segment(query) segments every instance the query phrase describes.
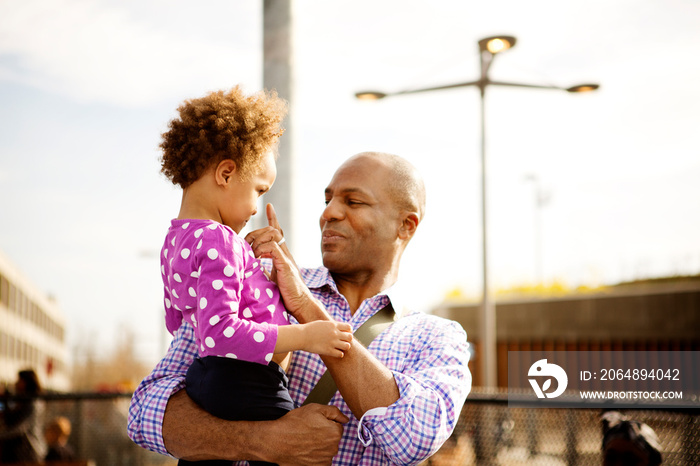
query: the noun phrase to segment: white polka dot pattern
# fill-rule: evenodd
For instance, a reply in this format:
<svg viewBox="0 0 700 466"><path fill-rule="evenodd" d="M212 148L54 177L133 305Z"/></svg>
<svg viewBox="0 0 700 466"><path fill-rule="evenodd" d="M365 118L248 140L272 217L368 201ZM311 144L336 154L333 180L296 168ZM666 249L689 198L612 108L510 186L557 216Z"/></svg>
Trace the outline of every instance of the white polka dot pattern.
<svg viewBox="0 0 700 466"><path fill-rule="evenodd" d="M174 333L184 318L192 322L201 356L213 355L240 359L266 364L272 359L277 338L277 325L289 325L289 319L276 286L269 281L249 245L231 229L218 223L205 220L173 220L164 244L161 257L161 272L164 284L166 324L170 332Z"/></svg>

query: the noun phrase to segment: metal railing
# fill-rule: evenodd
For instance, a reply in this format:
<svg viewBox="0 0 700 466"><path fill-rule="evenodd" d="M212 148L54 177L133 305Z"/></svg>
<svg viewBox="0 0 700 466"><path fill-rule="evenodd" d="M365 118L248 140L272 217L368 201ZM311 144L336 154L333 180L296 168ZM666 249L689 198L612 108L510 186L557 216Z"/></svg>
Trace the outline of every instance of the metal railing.
<svg viewBox="0 0 700 466"><path fill-rule="evenodd" d="M598 466L603 464L603 430L601 418L602 410L587 408L583 402L580 408L543 408L509 407L507 394L472 391L464 406L457 426L453 434L440 451L424 463L431 465L505 465ZM663 465L700 465L700 409L672 409L658 405L635 409L619 410L627 417L646 424L653 429L659 440Z"/></svg>
<svg viewBox="0 0 700 466"><path fill-rule="evenodd" d="M45 394L40 397L45 403L45 419L47 423L53 418L61 416L67 418L71 424L71 432L68 443L72 448L78 460L92 460L96 466L157 466L178 464L176 460L146 450L134 444L127 436L127 417L131 394L127 393L74 393L70 394ZM11 402L12 398L6 399Z"/></svg>
<svg viewBox="0 0 700 466"><path fill-rule="evenodd" d="M422 464L434 466L473 465L602 465L602 436L601 409L580 408L541 408L509 407L506 394L473 391L469 396L453 434L440 451ZM176 460L144 450L132 443L126 432L128 406L131 394L62 394L43 396L46 407L46 421L61 415L71 420L72 430L69 442L80 459L93 460L96 466L138 465L147 466L175 465ZM700 410L669 410L657 407L652 409L623 410L624 414L650 426L658 436L664 465L700 465Z"/></svg>

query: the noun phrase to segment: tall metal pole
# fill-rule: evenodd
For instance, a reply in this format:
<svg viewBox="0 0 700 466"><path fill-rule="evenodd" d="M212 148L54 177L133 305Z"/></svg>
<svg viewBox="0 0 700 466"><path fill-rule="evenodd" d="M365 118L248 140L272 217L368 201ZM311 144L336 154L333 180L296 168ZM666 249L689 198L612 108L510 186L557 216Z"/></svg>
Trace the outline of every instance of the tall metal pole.
<svg viewBox="0 0 700 466"><path fill-rule="evenodd" d="M480 53L481 75L478 85L480 92L481 151L481 163L482 253L482 297L480 321L481 354L479 358L481 372L483 379L482 385L486 387L496 387L497 383L496 344L496 320L494 304L490 298L489 289L488 262L487 187L486 137L485 93L488 82L488 71L494 55L484 49Z"/></svg>
<svg viewBox="0 0 700 466"><path fill-rule="evenodd" d="M275 89L280 97L289 102L289 113L284 122L285 132L280 141L279 150L279 157L277 161L277 176L274 186L264 197L264 203L273 203L279 220L290 248L293 248L293 210L295 203L293 199L294 167L293 108L293 55L292 32L292 0L264 0L263 5L263 84L265 88L270 90ZM264 214L259 216L256 228L267 224Z"/></svg>
<svg viewBox="0 0 700 466"><path fill-rule="evenodd" d="M542 252L542 237L541 239L542 232L541 228L542 216L542 208L546 201L540 187L539 180L535 179L536 186L535 189L535 206L536 210L535 215L535 254L536 284L544 286L544 281L542 259L543 261Z"/></svg>

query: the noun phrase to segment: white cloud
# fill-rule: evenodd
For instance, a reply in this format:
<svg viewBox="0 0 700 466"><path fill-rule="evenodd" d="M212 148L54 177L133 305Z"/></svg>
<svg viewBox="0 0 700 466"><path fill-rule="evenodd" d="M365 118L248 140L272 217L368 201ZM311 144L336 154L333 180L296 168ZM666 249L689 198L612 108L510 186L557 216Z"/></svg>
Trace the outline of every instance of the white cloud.
<svg viewBox="0 0 700 466"><path fill-rule="evenodd" d="M155 102L173 95L180 99L183 94L224 87L239 83L252 87L259 87L261 62L259 45L260 13L254 4L229 6L229 2L210 2L199 8L188 7L184 2L147 2L150 9L162 9L162 14L139 14L145 7L135 2L98 2L86 0L26 0L22 2L0 2L0 53L6 57L0 64L0 78L18 82L72 97L81 101L94 101L127 106L137 106ZM225 30L212 30L211 15L232 17ZM178 10L175 17L169 9Z"/></svg>

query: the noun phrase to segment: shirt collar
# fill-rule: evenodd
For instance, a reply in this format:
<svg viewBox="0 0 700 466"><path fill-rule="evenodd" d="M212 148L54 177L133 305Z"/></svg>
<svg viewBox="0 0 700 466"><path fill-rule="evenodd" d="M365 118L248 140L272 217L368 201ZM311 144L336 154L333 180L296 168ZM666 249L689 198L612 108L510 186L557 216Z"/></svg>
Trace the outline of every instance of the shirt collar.
<svg viewBox="0 0 700 466"><path fill-rule="evenodd" d="M409 308L406 306L407 302L406 297L406 293L402 289L398 280L396 283L379 294L385 294L389 299L391 303L397 318L399 318L409 313Z"/></svg>
<svg viewBox="0 0 700 466"><path fill-rule="evenodd" d="M338 292L337 286L328 270L324 266L313 268L301 268L301 275L306 285L311 289L319 289L327 285Z"/></svg>
<svg viewBox="0 0 700 466"><path fill-rule="evenodd" d="M332 276L327 268L322 266L315 268L302 268L301 271L305 282L310 289L319 289L325 286L329 286L334 291L339 294L338 288ZM398 318L410 312L407 306L406 293L402 289L399 282L382 291L377 296L387 295Z"/></svg>

